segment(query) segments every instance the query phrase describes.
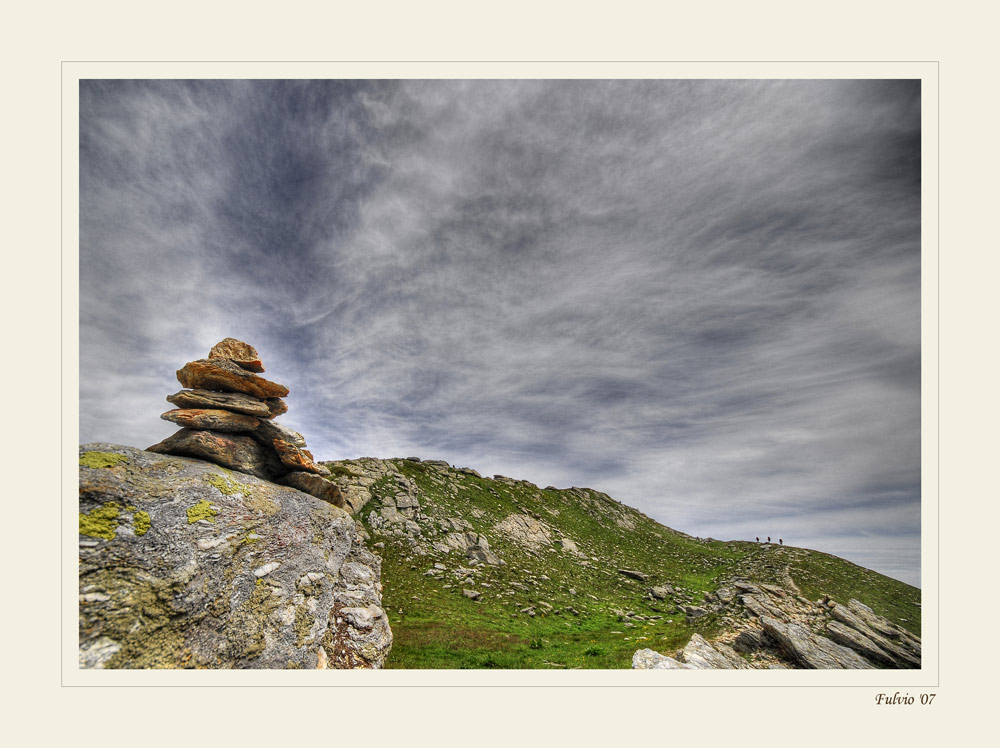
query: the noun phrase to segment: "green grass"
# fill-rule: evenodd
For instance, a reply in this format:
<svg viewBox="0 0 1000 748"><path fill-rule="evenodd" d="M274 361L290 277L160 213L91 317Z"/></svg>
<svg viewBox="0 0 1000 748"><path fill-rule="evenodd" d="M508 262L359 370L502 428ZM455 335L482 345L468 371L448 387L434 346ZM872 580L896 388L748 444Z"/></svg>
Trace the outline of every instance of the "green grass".
<svg viewBox="0 0 1000 748"><path fill-rule="evenodd" d="M463 552L418 555L407 539L376 532L368 519L383 495L392 495L396 479L385 475L369 487L374 499L358 515L375 542L381 541L383 605L389 616L395 642L384 666L394 668L629 668L635 650L646 647L669 653L685 645L695 631L709 638L723 626L715 612L687 623L680 604L701 605L704 593L718 589L725 580L737 577L778 584L785 567L809 600L828 594L843 604L852 596L919 635L919 590L826 554L785 546L765 551L755 543L700 540L674 531L596 491L545 490L520 481L513 484L451 472L444 476L429 465L395 459L394 468L417 484L422 512L433 520L458 517L489 539L490 548L507 563L502 566L480 566L470 582L453 574L456 567L470 567ZM522 512L533 515L553 529L552 542L565 535L577 543L587 562L552 543L531 551L501 534L494 526L509 515ZM651 586L669 584L679 593L673 600L651 600L647 593ZM421 523L424 545L444 541L434 521ZM363 466L345 462L333 467L336 474L363 473ZM649 576L643 583L617 573L621 568L638 570ZM438 578L425 574L437 562L448 567ZM479 590L481 598L475 602L462 594L462 588ZM534 618L522 611L532 607Z"/></svg>

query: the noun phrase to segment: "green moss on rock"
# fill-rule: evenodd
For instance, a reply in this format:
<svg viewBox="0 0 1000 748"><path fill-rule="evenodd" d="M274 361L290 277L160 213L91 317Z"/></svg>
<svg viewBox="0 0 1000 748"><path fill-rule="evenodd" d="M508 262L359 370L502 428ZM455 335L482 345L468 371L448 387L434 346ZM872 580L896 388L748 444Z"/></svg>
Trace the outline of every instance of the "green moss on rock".
<svg viewBox="0 0 1000 748"><path fill-rule="evenodd" d="M311 629L315 621L315 617L302 607L300 605L295 612L294 628L296 635L296 647L301 647L309 637Z"/></svg>
<svg viewBox="0 0 1000 748"><path fill-rule="evenodd" d="M151 526L151 521L150 516L147 512L141 511L136 511L133 516L133 521L134 531L136 536L144 536Z"/></svg>
<svg viewBox="0 0 1000 748"><path fill-rule="evenodd" d="M109 502L99 507L94 509L89 513L79 513L79 533L86 536L110 540L115 538L120 506L115 502Z"/></svg>
<svg viewBox="0 0 1000 748"><path fill-rule="evenodd" d="M187 509L188 525L203 519L213 523L215 522L215 517L218 513L207 500L202 500Z"/></svg>
<svg viewBox="0 0 1000 748"><path fill-rule="evenodd" d="M213 474L204 477L207 482L214 486L224 495L232 495L238 493L244 493L247 488L224 476Z"/></svg>
<svg viewBox="0 0 1000 748"><path fill-rule="evenodd" d="M122 463L127 462L128 458L124 455L110 452L89 451L82 454L79 459L79 465L91 468L104 468L113 467Z"/></svg>
<svg viewBox="0 0 1000 748"><path fill-rule="evenodd" d="M191 667L191 653L185 644L184 629L193 621L188 617L179 615L172 602L182 590L182 585L157 579L136 570L120 569L102 569L88 574L81 581L84 586L92 586L110 596L115 605L103 606L88 606L81 613L81 635L86 630L97 630L120 645L120 650L103 666L109 669L124 668L151 669Z"/></svg>

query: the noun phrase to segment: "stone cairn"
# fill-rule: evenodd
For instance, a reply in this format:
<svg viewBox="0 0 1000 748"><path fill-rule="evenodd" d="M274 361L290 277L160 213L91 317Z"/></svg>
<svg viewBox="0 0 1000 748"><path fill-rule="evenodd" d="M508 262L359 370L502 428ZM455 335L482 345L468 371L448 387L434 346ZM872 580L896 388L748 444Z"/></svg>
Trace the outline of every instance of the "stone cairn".
<svg viewBox="0 0 1000 748"><path fill-rule="evenodd" d="M302 435L275 422L274 418L289 410L283 399L290 391L286 387L256 375L265 370L253 346L232 338L226 338L211 349L208 358L190 362L177 372L178 381L186 388L165 399L178 407L160 415L163 419L181 425L183 429L147 449L152 452L203 459L231 469L290 486L340 507L345 503L339 487L322 477L329 475L329 470L315 462Z"/></svg>

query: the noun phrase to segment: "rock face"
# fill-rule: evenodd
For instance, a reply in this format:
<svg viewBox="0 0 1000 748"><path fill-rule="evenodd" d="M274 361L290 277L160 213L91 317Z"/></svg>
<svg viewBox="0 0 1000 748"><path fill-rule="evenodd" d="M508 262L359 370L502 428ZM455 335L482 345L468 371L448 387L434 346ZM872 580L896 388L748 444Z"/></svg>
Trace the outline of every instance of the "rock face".
<svg viewBox="0 0 1000 748"><path fill-rule="evenodd" d="M920 667L921 641L856 600L850 600L845 607L826 596L813 603L798 595L796 590L765 584L758 585L735 579L730 586L720 589L709 607L732 623L734 628L711 644L696 634L675 659L647 650L638 651L633 658L633 668L646 669L737 668L861 669L884 668L904 669ZM697 608L701 615L709 613L709 609ZM690 619L693 614L684 607Z"/></svg>
<svg viewBox="0 0 1000 748"><path fill-rule="evenodd" d="M551 530L542 522L526 514L515 514L507 517L496 526L496 530L521 544L530 548L536 549L550 545L552 541Z"/></svg>
<svg viewBox="0 0 1000 748"><path fill-rule="evenodd" d="M314 474L300 471L292 471L282 478L282 482L288 485L342 508L344 504L344 498L338 486Z"/></svg>
<svg viewBox="0 0 1000 748"><path fill-rule="evenodd" d="M328 475L328 470L315 462L302 435L272 420L288 410L283 398L289 389L254 374L264 370L255 347L233 338L227 338L213 346L207 359L190 362L177 372L178 381L188 389L168 396L166 400L180 407L162 414L162 418L185 428L150 448L149 451L204 459L229 468L270 480L281 481L338 506L344 503L338 488L332 484L295 478L284 480L291 473L311 473L317 475Z"/></svg>
<svg viewBox="0 0 1000 748"><path fill-rule="evenodd" d="M229 472L207 462L107 444L90 444L80 447L80 667L89 668L380 668L391 646L392 636L381 602L380 563L359 537L354 520L341 509L300 492L239 472Z"/></svg>

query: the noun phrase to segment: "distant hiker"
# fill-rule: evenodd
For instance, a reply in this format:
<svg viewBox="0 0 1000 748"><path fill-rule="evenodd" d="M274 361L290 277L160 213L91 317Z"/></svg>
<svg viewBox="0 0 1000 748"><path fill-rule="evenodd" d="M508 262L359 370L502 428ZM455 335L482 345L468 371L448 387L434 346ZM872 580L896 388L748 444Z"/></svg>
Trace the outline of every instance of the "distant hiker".
<svg viewBox="0 0 1000 748"><path fill-rule="evenodd" d="M756 542L759 543L760 541L759 536L756 536Z"/></svg>
<svg viewBox="0 0 1000 748"><path fill-rule="evenodd" d="M780 537L779 540L779 544L783 545L783 541Z"/></svg>
<svg viewBox="0 0 1000 748"><path fill-rule="evenodd" d="M771 541L771 539L769 535L767 538L767 542L770 543Z"/></svg>

